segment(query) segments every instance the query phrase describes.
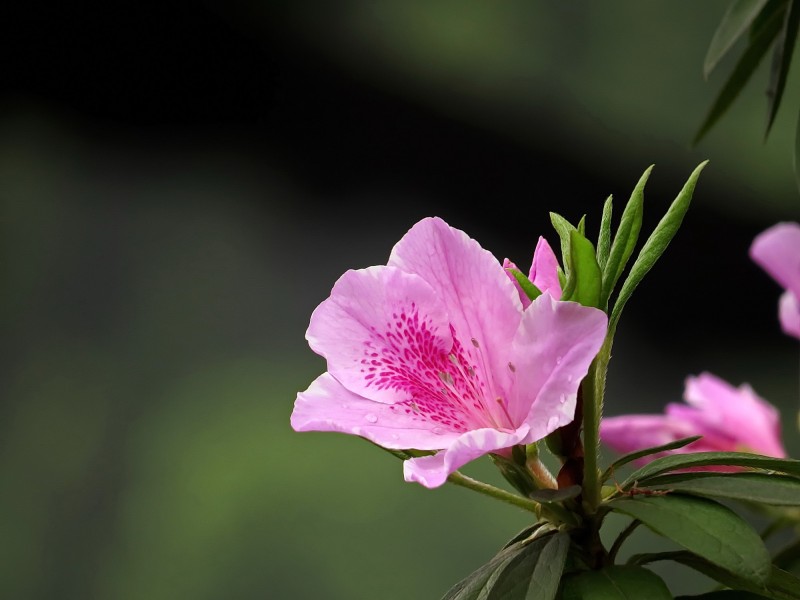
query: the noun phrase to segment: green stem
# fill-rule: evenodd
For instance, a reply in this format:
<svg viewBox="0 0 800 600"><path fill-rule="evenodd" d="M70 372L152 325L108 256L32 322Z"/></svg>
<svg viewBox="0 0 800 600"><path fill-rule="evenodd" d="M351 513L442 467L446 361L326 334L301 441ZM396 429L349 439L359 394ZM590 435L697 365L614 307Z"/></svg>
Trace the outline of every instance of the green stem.
<svg viewBox="0 0 800 600"><path fill-rule="evenodd" d="M541 504L477 480L464 475L457 471L449 475L448 482L470 489L532 512L539 516L541 511Z"/></svg>
<svg viewBox="0 0 800 600"><path fill-rule="evenodd" d="M634 519L633 521L626 526L614 541L609 552L609 560L613 564L616 558L618 552L624 542L641 523L639 520Z"/></svg>
<svg viewBox="0 0 800 600"><path fill-rule="evenodd" d="M602 411L606 377L613 339L614 331L609 331L603 345L591 365L588 373L583 382L583 419L584 455L583 500L588 514L594 514L601 502L601 487L599 461L600 442L599 437L599 428Z"/></svg>

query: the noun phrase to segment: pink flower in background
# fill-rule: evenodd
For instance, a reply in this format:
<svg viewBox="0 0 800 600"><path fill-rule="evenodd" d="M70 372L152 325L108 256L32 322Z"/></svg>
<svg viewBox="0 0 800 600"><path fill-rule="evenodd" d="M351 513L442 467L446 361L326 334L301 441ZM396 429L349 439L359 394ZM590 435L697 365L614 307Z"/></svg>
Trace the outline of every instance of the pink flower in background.
<svg viewBox="0 0 800 600"><path fill-rule="evenodd" d="M683 438L699 435L704 436L695 442L675 450L642 458L637 463L641 465L666 454L711 451L749 452L782 458L787 456L781 441L779 413L776 408L760 397L746 384L737 388L709 373L702 373L698 377L687 377L684 394L686 404L670 403L662 415L628 415L602 418L599 437L607 446L619 453L623 454L661 445ZM725 467L708 467L704 470L733 470Z"/></svg>
<svg viewBox="0 0 800 600"><path fill-rule="evenodd" d="M784 288L779 303L779 316L782 329L786 334L800 338L800 224L793 222L781 222L771 227L756 236L750 248L750 257Z"/></svg>
<svg viewBox="0 0 800 600"><path fill-rule="evenodd" d="M449 475L470 461L488 453L500 453L514 445L532 443L573 420L578 386L604 339L608 320L602 311L570 302L559 302L545 292L524 310L520 295L499 261L470 237L437 218L427 218L414 225L394 247L387 265L347 271L335 284L330 296L314 310L306 336L311 348L327 360L327 371L297 396L290 422L296 431L335 431L361 436L385 448L437 451L433 454L404 461L405 479L432 488L443 484Z"/></svg>

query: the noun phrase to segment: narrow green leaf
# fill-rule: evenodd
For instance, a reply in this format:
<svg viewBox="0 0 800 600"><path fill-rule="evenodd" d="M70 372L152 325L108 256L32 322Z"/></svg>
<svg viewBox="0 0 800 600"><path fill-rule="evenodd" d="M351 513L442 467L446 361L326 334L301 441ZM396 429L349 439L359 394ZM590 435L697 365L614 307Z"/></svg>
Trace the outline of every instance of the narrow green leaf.
<svg viewBox="0 0 800 600"><path fill-rule="evenodd" d="M550 533L534 539L526 538L503 549L487 563L455 585L443 596L441 600L554 600L569 549L569 536L565 533Z"/></svg>
<svg viewBox="0 0 800 600"><path fill-rule="evenodd" d="M793 165L796 183L799 192L800 190L800 114L798 114L793 152Z"/></svg>
<svg viewBox="0 0 800 600"><path fill-rule="evenodd" d="M762 595L740 590L720 590L695 596L679 596L674 600L770 600L770 598Z"/></svg>
<svg viewBox="0 0 800 600"><path fill-rule="evenodd" d="M735 466L800 476L800 460L792 459L781 459L748 453L710 452L696 452L698 453L678 454L670 455L656 459L632 473L621 486L625 487L632 485L636 481L638 486L645 484L654 477L667 472L691 468L710 466Z"/></svg>
<svg viewBox="0 0 800 600"><path fill-rule="evenodd" d="M586 215L583 215L580 220L576 228L581 235L585 236L586 219Z"/></svg>
<svg viewBox="0 0 800 600"><path fill-rule="evenodd" d="M705 160L694 170L678 195L646 241L632 267L624 283L614 304L609 323L609 331L614 332L622 310L635 289L665 250L677 232L689 207L696 184L700 174L709 161Z"/></svg>
<svg viewBox="0 0 800 600"><path fill-rule="evenodd" d="M709 499L679 494L669 494L661 496L641 496L614 500L608 504L611 510L622 513L639 520L654 532L675 542L686 549L727 570L739 574L742 578L759 585L764 584L769 576L771 561L770 555L758 534L747 522L729 508Z"/></svg>
<svg viewBox="0 0 800 600"><path fill-rule="evenodd" d="M599 232L597 248L597 262L603 272L608 260L611 242L611 223L613 210L612 201L612 197L610 194L604 204L601 223Z"/></svg>
<svg viewBox="0 0 800 600"><path fill-rule="evenodd" d="M641 227L643 215L644 188L651 173L654 165L650 165L644 172L637 183L623 211L618 228L611 245L607 262L603 270L603 280L601 298L601 306L606 307L618 280L624 270L637 242Z"/></svg>
<svg viewBox="0 0 800 600"><path fill-rule="evenodd" d="M745 579L738 573L729 572L690 552L680 551L652 554L642 554L631 556L628 561L629 564L642 565L664 560L670 560L687 566L732 589L741 590L763 595L773 600L800 600L800 578L784 570L772 565L766 582L762 584L756 584Z"/></svg>
<svg viewBox="0 0 800 600"><path fill-rule="evenodd" d="M563 582L561 600L672 600L672 595L663 580L650 570L641 567L622 565L617 565L594 571L585 571L578 574L565 577Z"/></svg>
<svg viewBox="0 0 800 600"><path fill-rule="evenodd" d="M733 474L713 473L692 473L669 475L652 480L647 484L647 489L668 490L713 498L721 498L777 506L800 506L800 478L771 474L746 472Z"/></svg>
<svg viewBox="0 0 800 600"><path fill-rule="evenodd" d="M783 10L779 9L771 12L764 22L752 30L748 45L735 66L716 98L693 139L692 146L696 146L728 109L744 87L757 68L769 48L780 33L783 22Z"/></svg>
<svg viewBox="0 0 800 600"><path fill-rule="evenodd" d="M517 269L513 268L508 268L507 271L512 274L529 299L532 301L539 297L542 293L530 280L527 276Z"/></svg>
<svg viewBox="0 0 800 600"><path fill-rule="evenodd" d="M563 532L544 537L540 545L531 544L504 567L485 600L553 600L557 593L566 560L570 542L569 535Z"/></svg>
<svg viewBox="0 0 800 600"><path fill-rule="evenodd" d="M558 234L559 235L562 255L562 263L566 271L565 276L569 277L570 253L570 233L576 229L573 225L560 215L554 212L550 212L551 223ZM562 288L566 284L562 281Z"/></svg>
<svg viewBox="0 0 800 600"><path fill-rule="evenodd" d="M765 138L769 133L778 110L783 94L792 58L800 24L800 0L790 0L787 14L781 31L778 36L773 53L769 86L767 92L769 104Z"/></svg>
<svg viewBox="0 0 800 600"><path fill-rule="evenodd" d="M581 494L582 488L580 485L573 485L558 489L546 489L538 490L529 494L529 498L541 503L556 502L562 502L576 497Z"/></svg>
<svg viewBox="0 0 800 600"><path fill-rule="evenodd" d="M504 545L502 549L505 549L513 545L526 540L532 536L540 529L544 526L544 522L539 522L525 528L512 538Z"/></svg>
<svg viewBox="0 0 800 600"><path fill-rule="evenodd" d="M611 477L614 471L631 462L643 457L680 448L688 445L703 437L699 435L676 440L662 445L644 449L624 455L613 462L604 473L601 481L604 482Z"/></svg>
<svg viewBox="0 0 800 600"><path fill-rule="evenodd" d="M569 267L566 285L563 290L562 300L569 301L575 301L585 306L597 307L599 306L602 283L602 276L596 260L596 252L591 242L577 230L571 230L570 235Z"/></svg>
<svg viewBox="0 0 800 600"><path fill-rule="evenodd" d="M747 30L769 0L734 0L729 6L713 36L705 57L703 70L704 78L708 79L709 75L724 56Z"/></svg>

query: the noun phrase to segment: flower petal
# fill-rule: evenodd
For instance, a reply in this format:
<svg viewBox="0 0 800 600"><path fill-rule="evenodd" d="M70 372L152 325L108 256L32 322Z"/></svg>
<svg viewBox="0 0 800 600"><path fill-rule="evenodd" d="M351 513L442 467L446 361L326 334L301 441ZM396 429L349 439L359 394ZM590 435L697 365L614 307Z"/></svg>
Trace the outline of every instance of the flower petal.
<svg viewBox="0 0 800 600"><path fill-rule="evenodd" d="M514 384L505 397L512 423L527 422L530 426L530 433L525 443L536 441L573 420L578 387L605 338L607 327L607 316L603 311L571 302L556 301L548 294L541 294L525 312L520 328L513 342L509 364L505 367L514 377Z"/></svg>
<svg viewBox="0 0 800 600"><path fill-rule="evenodd" d="M651 447L663 445L684 438L699 434L690 424L666 415L655 415L633 414L602 418L600 426L600 439L607 446L621 455ZM665 452L647 456L636 462L641 465L661 456L673 453ZM692 451L698 451L697 444L703 440L699 440L689 445Z"/></svg>
<svg viewBox="0 0 800 600"><path fill-rule="evenodd" d="M312 349L327 359L329 372L347 389L370 400L391 403L409 400L419 388L436 388L441 385L435 364L445 361L453 343L445 309L430 286L419 277L390 267L371 267L366 269L347 271L335 284L330 297L318 306L312 315L306 336Z"/></svg>
<svg viewBox="0 0 800 600"><path fill-rule="evenodd" d="M400 449L438 450L452 444L461 434L447 431L443 428L432 428L427 420L420 418L411 411L403 410L401 406L371 401L350 392L329 374L325 373L316 379L306 391L298 394L291 417L291 426L296 431L333 431L361 436L385 448Z"/></svg>
<svg viewBox="0 0 800 600"><path fill-rule="evenodd" d="M557 300L561 299L562 291L560 281L558 277L558 260L551 247L544 237L540 236L535 251L529 275L529 279L536 285L539 290L543 292L548 292Z"/></svg>
<svg viewBox="0 0 800 600"><path fill-rule="evenodd" d="M792 291L796 297L800 297L800 224L792 222L782 222L774 225L756 236L750 248L750 257L785 289Z"/></svg>
<svg viewBox="0 0 800 600"><path fill-rule="evenodd" d="M447 448L434 455L406 460L404 464L404 474L405 480L410 482L415 481L429 488L434 488L444 484L449 475L467 463L479 457L492 452L514 446L528 435L528 425L523 425L515 431L505 432L487 428L469 431L458 438Z"/></svg>
<svg viewBox="0 0 800 600"><path fill-rule="evenodd" d="M731 439L734 446L726 449L730 451L746 449L770 456L781 457L786 456L780 437L780 418L777 409L756 394L750 386L744 385L737 388L711 373L703 373L696 377L687 377L684 395L685 402L698 410L692 412L682 411L683 416L706 430Z"/></svg>
<svg viewBox="0 0 800 600"><path fill-rule="evenodd" d="M791 291L787 290L781 295L779 303L779 319L781 324L782 332L800 339L800 304L796 295Z"/></svg>
<svg viewBox="0 0 800 600"><path fill-rule="evenodd" d="M519 324L523 310L517 290L498 260L463 231L451 227L441 219L434 217L424 219L414 225L393 249L388 264L419 276L433 288L447 310L450 321L463 346L473 345L480 350L481 370L485 375L489 395L508 386L508 349Z"/></svg>

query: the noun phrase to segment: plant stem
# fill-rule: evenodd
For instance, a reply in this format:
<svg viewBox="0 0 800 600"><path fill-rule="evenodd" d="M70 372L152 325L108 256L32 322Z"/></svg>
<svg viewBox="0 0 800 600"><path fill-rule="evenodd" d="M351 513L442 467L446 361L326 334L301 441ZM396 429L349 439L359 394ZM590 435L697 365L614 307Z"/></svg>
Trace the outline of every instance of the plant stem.
<svg viewBox="0 0 800 600"><path fill-rule="evenodd" d="M613 563L619 550L624 542L638 526L641 522L635 519L626 526L614 541L609 552L609 560Z"/></svg>
<svg viewBox="0 0 800 600"><path fill-rule="evenodd" d="M457 471L449 475L448 482L470 489L532 512L539 516L542 504L522 497L464 475Z"/></svg>
<svg viewBox="0 0 800 600"><path fill-rule="evenodd" d="M582 385L585 385L583 400L584 471L583 480L583 500L588 514L594 514L601 502L601 492L600 471L598 466L600 445L599 436L599 428L602 411L606 377L613 339L614 331L609 331L603 345L591 365Z"/></svg>

